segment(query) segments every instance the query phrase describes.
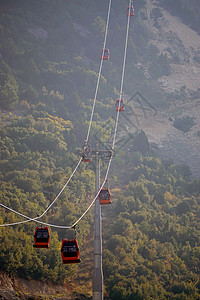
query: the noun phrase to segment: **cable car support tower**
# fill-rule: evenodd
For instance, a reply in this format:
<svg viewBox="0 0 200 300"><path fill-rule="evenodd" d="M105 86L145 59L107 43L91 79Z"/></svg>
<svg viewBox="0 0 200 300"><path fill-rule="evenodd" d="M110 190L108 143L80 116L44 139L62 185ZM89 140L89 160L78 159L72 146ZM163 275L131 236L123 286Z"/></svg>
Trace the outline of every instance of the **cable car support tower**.
<svg viewBox="0 0 200 300"><path fill-rule="evenodd" d="M98 197L97 197L95 201L94 227L94 263L93 284L93 300L103 300L103 280L102 259L102 225L101 208L100 203ZM100 184L100 158L105 159L105 158L113 155L113 151L111 150L98 151L98 142L97 144L95 153L96 165L96 175L95 180L96 190L96 194L100 193L99 192Z"/></svg>

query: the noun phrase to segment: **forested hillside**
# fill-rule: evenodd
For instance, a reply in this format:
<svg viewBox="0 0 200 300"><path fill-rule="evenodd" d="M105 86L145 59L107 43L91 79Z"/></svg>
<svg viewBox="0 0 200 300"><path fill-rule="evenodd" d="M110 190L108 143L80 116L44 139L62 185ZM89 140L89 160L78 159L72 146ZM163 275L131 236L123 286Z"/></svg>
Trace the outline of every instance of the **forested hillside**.
<svg viewBox="0 0 200 300"><path fill-rule="evenodd" d="M66 183L79 160L87 133L96 85L107 16L108 1L37 0L32 1L18 0L0 0L0 187L1 203L24 215L34 218L41 214L56 197ZM191 180L191 172L187 165L177 165L173 160L162 160L153 149L144 131L132 126L131 120L138 115L133 115L130 121L130 103L125 99L126 108L119 127L125 128L128 119L132 134L122 130L117 137L117 144L109 177L109 185L112 196L112 205L102 208L103 222L103 264L105 291L105 298L114 300L149 299L200 299L200 184L199 179ZM33 249L33 235L37 224L30 222L9 227L0 227L0 271L5 272L11 278L17 277L29 280L63 285L69 292L71 299L91 299L93 263L93 210L90 210L78 224L77 233L82 263L77 266L63 266L60 251L62 238L71 237L75 234L73 230L50 228L50 249ZM149 107L154 111L168 109L173 102L192 97L196 91L185 87L177 91L166 90L158 81L173 74L172 63L180 63L188 56L199 65L199 54L194 49L185 54L177 47L177 51L170 54L163 51L152 41L151 25L148 19L148 0L134 0L135 17L131 18L124 85L125 98L139 91L148 101ZM104 61L91 131L90 146L95 149L96 141L108 148L112 139L115 116L115 101L119 96L127 19L126 10L128 3L120 0L115 0L112 5L108 36L106 46L110 51L110 61ZM65 190L41 221L53 224L67 226L73 224L87 208L95 194L95 172L93 163L81 163L78 169ZM197 0L189 1L160 1L155 2L160 8L152 10L152 20L160 19L163 9L181 20L195 32L199 31L199 4ZM23 221L23 218L0 206L0 225ZM195 123L192 117L185 116L181 120L177 114L173 126L184 132L188 132ZM20 287L13 286L19 297L39 297L46 299L51 296L24 292ZM102 178L106 169L106 162L101 161ZM1 286L0 297L4 295L5 286Z"/></svg>

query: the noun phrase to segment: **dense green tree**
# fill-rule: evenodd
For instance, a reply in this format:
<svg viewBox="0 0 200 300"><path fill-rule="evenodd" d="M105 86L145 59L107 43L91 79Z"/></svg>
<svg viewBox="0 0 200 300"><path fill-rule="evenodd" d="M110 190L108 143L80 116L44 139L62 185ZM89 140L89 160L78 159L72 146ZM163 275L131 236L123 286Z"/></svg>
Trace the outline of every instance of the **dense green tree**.
<svg viewBox="0 0 200 300"><path fill-rule="evenodd" d="M16 104L18 100L18 86L16 81L13 75L7 73L6 78L3 82L0 82L0 104L1 108L6 109L8 110L13 108Z"/></svg>
<svg viewBox="0 0 200 300"><path fill-rule="evenodd" d="M87 132L89 119L92 110L94 89L97 81L102 39L105 31L105 9L106 1L96 1L85 0L84 5L77 1L49 0L30 2L25 0L0 2L0 103L1 111L0 144L0 194L2 203L26 215L34 217L43 212L59 193L69 178L80 157L81 147ZM200 291L199 278L200 268L199 199L200 185L199 180L191 181L189 168L185 166L177 166L172 161L163 162L150 149L148 140L143 130L134 135L128 154L123 150L119 151L110 174L112 197L113 203L110 208L103 208L103 250L103 263L106 293L110 299L199 299ZM71 238L75 232L51 229L50 248L37 250L32 247L35 224L27 223L10 228L0 228L0 269L10 274L42 281L61 282L91 273L90 254L84 267L63 266L60 251L60 240L67 235ZM116 0L113 10L108 39L112 59L105 63L101 79L91 136L101 137L103 141L110 141L115 121L111 117L120 82L119 67L123 52L125 28L127 20L123 2ZM150 44L150 33L136 12L133 25L130 29L127 71L126 76L134 79L125 81L125 89L128 95L135 88L150 92L154 89L145 82L144 67L136 64L140 60L149 66L149 72L153 79L170 73L170 60L165 54L158 55L158 49ZM93 163L80 165L74 177L42 220L47 222L64 225L73 224L83 213L93 199L94 183ZM89 212L77 226L80 249L84 258L90 250L90 237L93 230L93 218ZM0 206L0 223L18 222L23 219ZM181 1L169 1L164 4L172 8L179 8L182 15ZM136 0L134 6L137 13L145 5L145 1ZM187 5L188 16L194 15ZM154 15L160 16L160 11L154 9ZM101 168L103 174L106 166L102 163Z"/></svg>

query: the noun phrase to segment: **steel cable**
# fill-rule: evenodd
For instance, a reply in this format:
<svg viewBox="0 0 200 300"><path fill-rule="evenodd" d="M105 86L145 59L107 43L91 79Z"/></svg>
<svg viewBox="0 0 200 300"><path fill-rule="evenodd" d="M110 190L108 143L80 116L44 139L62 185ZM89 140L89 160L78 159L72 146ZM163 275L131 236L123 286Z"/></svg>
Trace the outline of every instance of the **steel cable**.
<svg viewBox="0 0 200 300"><path fill-rule="evenodd" d="M74 228L90 209L94 203L97 198L99 193L96 194L94 199L92 201L88 207L76 222L70 226L65 226L52 224L39 221L38 222L38 218L42 217L46 212L54 203L62 192L70 180L73 175L71 175L71 177L70 178L61 191L51 204L42 215L36 218L29 218L29 217L18 212L0 203L1 206L29 220L27 220L19 222L6 224L0 224L1 227L6 226L11 226L21 224L27 222L33 221L41 224L53 227L64 229L69 229ZM129 7L129 11L127 25L125 44L124 55L122 73L120 91L120 100L118 104L117 116L116 117L115 128L113 137L112 150L114 151L116 139L118 124L119 119L120 105L122 98L124 80L125 70L127 52L130 21L130 10L132 1L130 0ZM108 165L105 177L100 189L101 190L107 180L111 165L112 159L113 159L113 155L112 154L108 164ZM76 173L75 172L75 171L78 167L81 161L82 160L80 160L76 168L72 174ZM100 71L102 67L102 60L101 58ZM110 1L109 9L109 13L110 15L110 10L111 0ZM95 95L97 95L97 91L98 89L96 87ZM88 133L90 131L91 125L89 127ZM91 117L90 124L92 123L92 118ZM87 141L89 137L89 133L87 136ZM97 85L99 86L99 79ZM93 107L93 109L95 105L95 101ZM105 49L105 43L104 48L103 52ZM93 114L94 112L94 108L92 113ZM100 75L98 78L100 79ZM108 24L108 19L107 22Z"/></svg>

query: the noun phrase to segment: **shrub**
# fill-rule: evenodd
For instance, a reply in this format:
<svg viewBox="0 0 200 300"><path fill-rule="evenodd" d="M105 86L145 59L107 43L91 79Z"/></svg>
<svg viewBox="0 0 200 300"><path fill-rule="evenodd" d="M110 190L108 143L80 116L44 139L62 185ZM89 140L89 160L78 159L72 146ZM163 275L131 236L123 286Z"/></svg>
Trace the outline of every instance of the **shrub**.
<svg viewBox="0 0 200 300"><path fill-rule="evenodd" d="M192 127L193 127L195 123L194 124L194 119L188 116L186 117L180 118L176 118L173 124L173 126L179 130L183 131L185 134L185 132L189 132Z"/></svg>

